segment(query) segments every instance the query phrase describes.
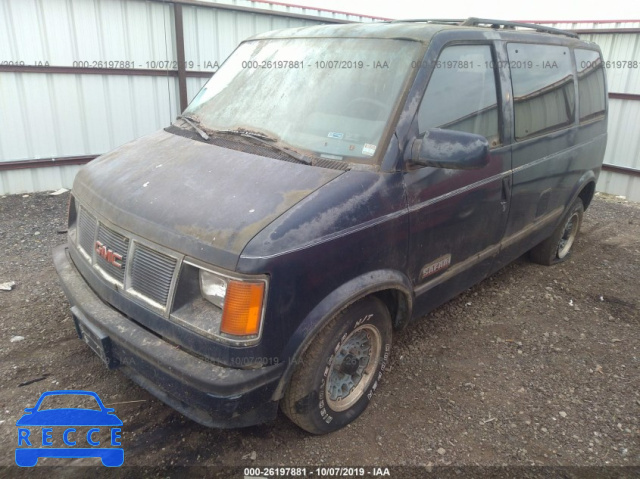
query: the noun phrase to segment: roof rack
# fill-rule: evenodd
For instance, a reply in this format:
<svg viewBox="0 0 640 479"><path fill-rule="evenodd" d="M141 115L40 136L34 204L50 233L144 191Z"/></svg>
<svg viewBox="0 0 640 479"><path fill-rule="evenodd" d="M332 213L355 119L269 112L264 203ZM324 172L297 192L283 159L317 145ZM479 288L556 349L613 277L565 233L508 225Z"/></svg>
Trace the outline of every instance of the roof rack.
<svg viewBox="0 0 640 479"><path fill-rule="evenodd" d="M503 29L528 28L540 33L546 33L560 35L564 35L573 38L579 38L577 34L556 28L548 27L536 24L519 22L512 22L499 20L471 17L466 19L407 19L393 20L385 23L423 23L466 26L488 26L494 29Z"/></svg>
<svg viewBox="0 0 640 479"><path fill-rule="evenodd" d="M470 17L459 24L462 26L475 26L488 25L492 28L497 29L501 27L504 29L515 29L516 27L533 29L537 32L554 34L559 35L563 35L574 38L578 38L578 35L574 33L559 29L530 23L514 22L503 21L499 20Z"/></svg>

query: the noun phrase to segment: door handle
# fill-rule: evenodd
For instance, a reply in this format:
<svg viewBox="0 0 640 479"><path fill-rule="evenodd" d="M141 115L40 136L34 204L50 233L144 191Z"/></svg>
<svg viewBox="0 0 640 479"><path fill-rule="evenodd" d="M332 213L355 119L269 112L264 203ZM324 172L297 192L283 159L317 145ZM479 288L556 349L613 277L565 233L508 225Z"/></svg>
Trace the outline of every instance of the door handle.
<svg viewBox="0 0 640 479"><path fill-rule="evenodd" d="M506 213L510 195L511 183L511 176L506 176L502 178L502 192L501 199L502 211Z"/></svg>

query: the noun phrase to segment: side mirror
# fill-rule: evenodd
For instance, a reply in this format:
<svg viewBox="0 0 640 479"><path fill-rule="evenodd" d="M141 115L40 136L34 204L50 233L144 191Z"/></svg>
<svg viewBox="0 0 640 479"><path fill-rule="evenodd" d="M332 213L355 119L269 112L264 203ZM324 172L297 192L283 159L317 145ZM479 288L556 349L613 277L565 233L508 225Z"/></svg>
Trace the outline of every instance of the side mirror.
<svg viewBox="0 0 640 479"><path fill-rule="evenodd" d="M452 130L434 129L427 130L422 138L414 140L411 150L411 160L413 164L448 169L474 169L481 168L487 165L489 161L489 144L486 138L480 135Z"/></svg>

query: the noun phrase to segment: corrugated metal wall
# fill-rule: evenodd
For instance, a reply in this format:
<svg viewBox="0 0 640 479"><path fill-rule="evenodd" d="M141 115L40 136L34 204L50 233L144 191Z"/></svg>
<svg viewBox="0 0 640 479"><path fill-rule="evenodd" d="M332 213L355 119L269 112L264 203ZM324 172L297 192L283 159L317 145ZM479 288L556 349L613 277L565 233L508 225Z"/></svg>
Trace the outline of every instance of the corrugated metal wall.
<svg viewBox="0 0 640 479"><path fill-rule="evenodd" d="M175 77L53 73L1 72L0 80L0 161L47 159L98 155L139 136L152 132L168 124L177 113L177 87ZM171 5L151 2L116 0L86 1L59 0L3 0L0 4L0 61L23 62L27 65L57 67L102 66L100 62L111 61L133 62L137 68L144 68L148 59L170 59L174 58L172 12ZM4 194L70 187L78 165L61 167L27 168L0 172L0 191Z"/></svg>
<svg viewBox="0 0 640 479"><path fill-rule="evenodd" d="M178 73L175 67L177 56L174 4L162 1L120 0L0 0L0 194L28 192L69 187L80 163L133 139L168 125L181 109ZM262 31L337 21L373 21L371 17L251 0L175 0L182 3L187 97L192 98L215 69L242 39ZM605 162L618 168L602 172L598 189L640 202L640 133L637 126L640 119L640 68L621 67L613 62L607 70L609 91L618 95L610 98L609 139ZM640 61L640 33L610 33L611 29L639 29L640 22L584 23L566 22L549 24L558 28L582 31L580 37L599 43L607 61ZM3 169L3 163L41 159L59 167ZM3 65L21 63L26 67L20 71L2 71ZM91 67L92 71L75 72L77 67Z"/></svg>
<svg viewBox="0 0 640 479"><path fill-rule="evenodd" d="M597 43L602 50L605 63L609 93L619 96L610 97L609 102L608 142L604 163L619 168L602 171L597 187L599 191L624 196L633 201L640 202L640 33L609 33L613 29L640 29L640 22L565 22L563 23L547 23L547 25L568 30L577 30L581 39ZM608 33L593 33L593 30L603 30ZM630 169L625 171L620 168Z"/></svg>
<svg viewBox="0 0 640 479"><path fill-rule="evenodd" d="M68 164L68 158L79 164L89 157L101 154L133 139L167 126L180 112L174 4L168 2L133 0L0 0L0 66L20 65L21 71L0 71L0 195L70 187L79 165ZM251 1L224 1L215 9L216 2L181 2L187 75L186 88L188 100L194 96L216 68L244 38L264 31L339 21L372 21L370 17ZM63 166L31 168L30 159ZM18 169L2 169L3 164L25 161Z"/></svg>
<svg viewBox="0 0 640 479"><path fill-rule="evenodd" d="M188 71L208 71L213 73L219 64L223 62L243 39L258 33L279 29L314 25L322 22L255 13L241 12L185 5L183 10L185 35L184 39L185 49L185 55ZM208 78L190 78L188 84L188 98L192 99L206 82ZM259 8L269 5L263 3L245 1L237 4L250 4ZM309 14L310 13L301 11L293 13Z"/></svg>
<svg viewBox="0 0 640 479"><path fill-rule="evenodd" d="M230 5L240 7L263 10L268 10L283 14L287 14L304 15L312 17L320 17L327 19L354 22L365 22L378 20L382 20L385 18L367 15L350 13L296 5L295 1L291 4L284 2L261 0L199 0L198 3L205 4ZM345 8L349 8L349 4L345 2Z"/></svg>
<svg viewBox="0 0 640 479"><path fill-rule="evenodd" d="M640 34L590 34L581 36L588 40L598 43L602 49L605 61L611 62L607 72L609 91L614 93L635 95L639 97L635 99L617 98L610 98L609 123L609 137L605 160L606 164L637 170L636 175L618 171L603 171L597 189L612 194L625 196L630 200L640 202L640 39ZM636 67L623 66L622 61L636 61Z"/></svg>

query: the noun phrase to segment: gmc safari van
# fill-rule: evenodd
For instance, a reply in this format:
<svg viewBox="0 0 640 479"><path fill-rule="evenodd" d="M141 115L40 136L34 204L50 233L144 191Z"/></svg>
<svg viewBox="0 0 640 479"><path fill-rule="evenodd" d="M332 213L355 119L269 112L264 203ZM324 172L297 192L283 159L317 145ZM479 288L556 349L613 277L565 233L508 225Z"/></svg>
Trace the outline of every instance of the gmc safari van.
<svg viewBox="0 0 640 479"><path fill-rule="evenodd" d="M536 25L469 18L461 22L424 20L306 27L265 33L242 42L171 126L125 145L92 161L76 175L69 207L68 243L53 251L56 268L69 301L77 332L109 368L117 368L154 395L197 423L212 427L241 427L273 420L279 408L298 426L316 435L337 430L355 420L368 407L390 359L393 333L529 251L533 261L548 265L567 260L601 170L607 135L607 94L601 53L597 45L579 40L574 34Z"/></svg>

